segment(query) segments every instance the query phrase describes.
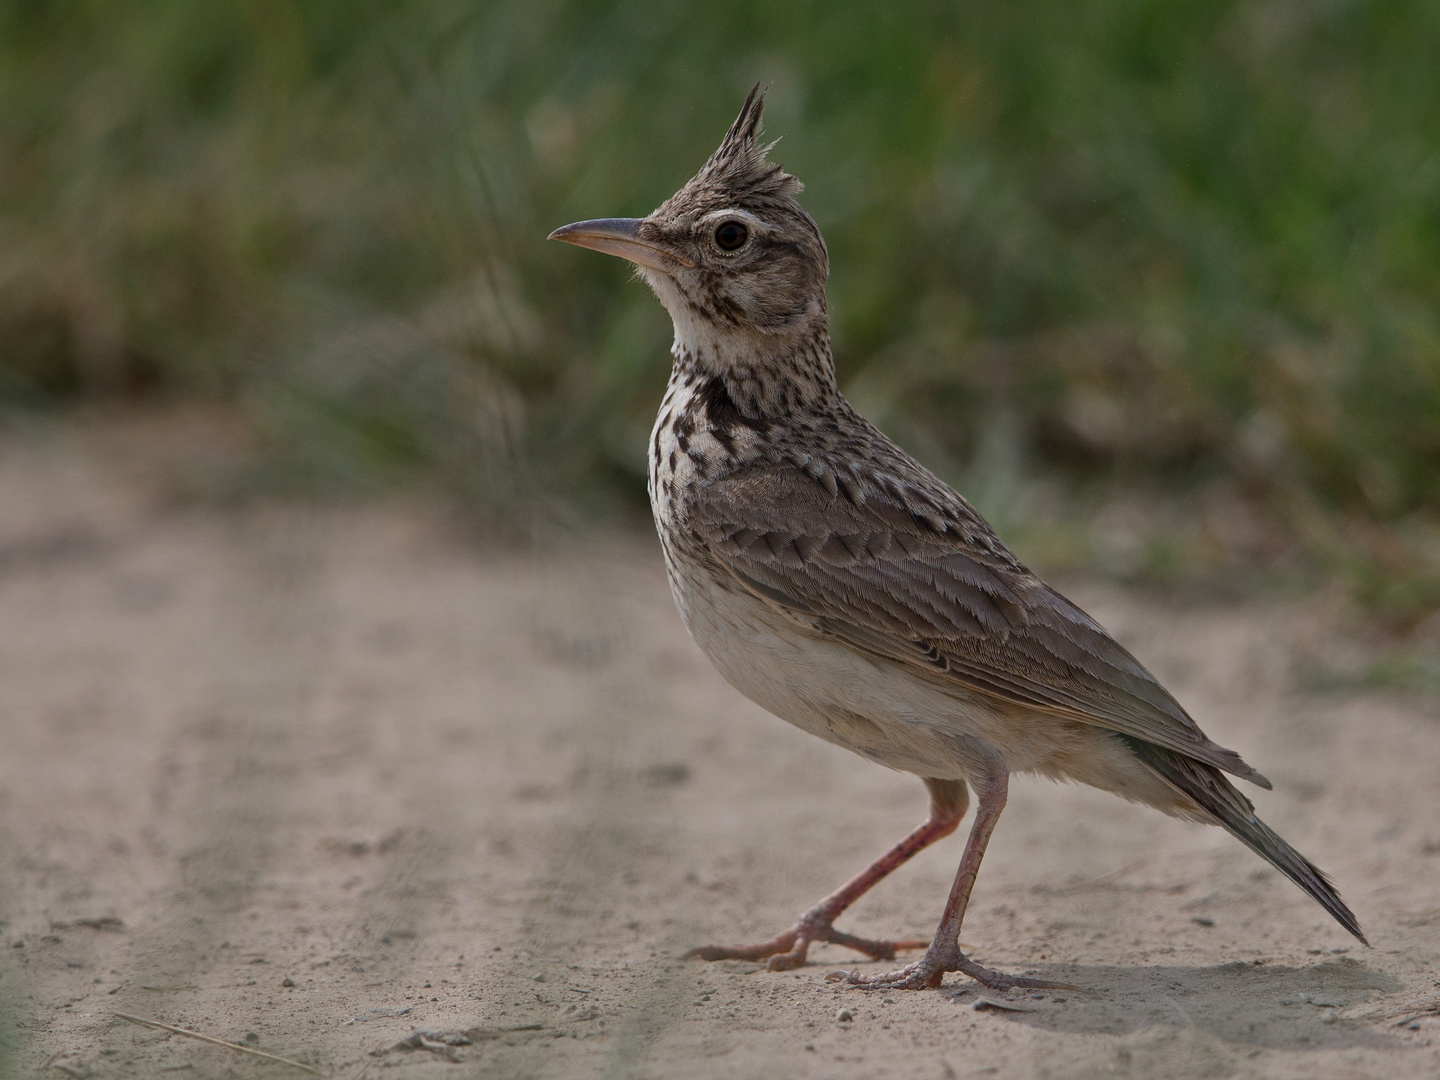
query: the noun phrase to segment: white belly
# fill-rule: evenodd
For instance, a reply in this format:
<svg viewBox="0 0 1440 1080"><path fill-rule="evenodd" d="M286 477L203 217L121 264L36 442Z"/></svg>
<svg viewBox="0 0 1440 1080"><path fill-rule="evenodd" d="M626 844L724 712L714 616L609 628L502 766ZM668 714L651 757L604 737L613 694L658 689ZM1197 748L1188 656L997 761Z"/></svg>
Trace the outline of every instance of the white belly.
<svg viewBox="0 0 1440 1080"><path fill-rule="evenodd" d="M888 767L923 777L978 781L997 767L1009 772L1033 772L1055 779L1081 782L1178 816L1209 820L1148 770L1105 729L1016 706L961 686L932 683L900 664L861 653L837 641L807 631L757 597L713 583L701 567L675 559L666 544L666 556L673 593L691 635L723 676L745 696L792 725Z"/></svg>
<svg viewBox="0 0 1440 1080"><path fill-rule="evenodd" d="M891 768L939 779L965 779L982 774L986 765L1000 764L1014 772L1043 767L1037 757L1055 748L1032 746L1034 739L1021 737L1028 725L1001 701L959 687L942 689L923 680L897 663L866 655L832 639L810 632L752 594L716 584L702 567L685 565L667 552L673 593L691 635L723 676L745 696L795 726Z"/></svg>

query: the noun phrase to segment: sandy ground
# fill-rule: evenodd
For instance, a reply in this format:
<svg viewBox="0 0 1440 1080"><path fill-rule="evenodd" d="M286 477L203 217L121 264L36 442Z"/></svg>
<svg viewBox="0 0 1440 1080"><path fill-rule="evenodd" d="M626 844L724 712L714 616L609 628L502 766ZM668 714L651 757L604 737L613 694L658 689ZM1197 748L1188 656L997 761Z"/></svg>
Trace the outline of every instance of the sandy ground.
<svg viewBox="0 0 1440 1080"><path fill-rule="evenodd" d="M824 981L854 954L824 946L798 974L677 959L690 945L767 937L908 829L924 812L923 788L786 727L731 691L686 639L666 591L654 542L642 534L571 538L541 552L468 541L434 506L186 508L138 476L112 438L63 431L0 442L0 1075L41 1077L304 1076L297 1070L115 1019L131 1012L310 1063L327 1077L413 1077L1437 1077L1440 1065L1440 709L1421 699L1306 694L1294 676L1296 656L1328 649L1334 636L1318 604L1184 605L1081 581L1067 587L1163 677L1215 738L1242 751L1277 787L1254 795L1264 816L1337 879L1375 943L1364 949L1234 840L1091 791L1020 779L992 843L963 939L983 963L1078 983L1086 992L1020 995L994 1010L958 975L939 992L868 994ZM929 934L960 851L959 835L927 852L861 902L842 924L870 936ZM468 1032L467 1044L386 1051L418 1030Z"/></svg>

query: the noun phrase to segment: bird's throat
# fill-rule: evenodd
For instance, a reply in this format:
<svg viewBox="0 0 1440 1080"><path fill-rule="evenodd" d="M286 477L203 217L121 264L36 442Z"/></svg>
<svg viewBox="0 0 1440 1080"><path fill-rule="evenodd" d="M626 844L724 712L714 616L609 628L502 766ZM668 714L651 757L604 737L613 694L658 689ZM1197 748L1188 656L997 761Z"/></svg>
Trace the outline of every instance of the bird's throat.
<svg viewBox="0 0 1440 1080"><path fill-rule="evenodd" d="M738 341L731 335L682 336L682 322L675 320L676 337L672 350L676 375L698 383L714 381L724 387L729 401L742 415L759 420L781 421L807 411L828 409L840 398L828 334L823 329L800 338Z"/></svg>

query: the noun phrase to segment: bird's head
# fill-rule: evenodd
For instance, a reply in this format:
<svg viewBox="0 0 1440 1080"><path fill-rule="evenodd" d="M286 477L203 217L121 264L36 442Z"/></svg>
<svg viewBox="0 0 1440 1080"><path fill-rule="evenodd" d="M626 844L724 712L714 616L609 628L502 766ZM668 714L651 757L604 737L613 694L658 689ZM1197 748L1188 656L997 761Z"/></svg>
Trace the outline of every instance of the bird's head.
<svg viewBox="0 0 1440 1080"><path fill-rule="evenodd" d="M759 352L789 351L800 340L826 332L825 282L828 275L828 254L817 225L794 198L802 183L766 158L770 146L759 142L764 93L756 86L718 148L695 176L652 214L638 219L613 218L582 221L556 230L549 237L629 259L672 316L678 350L692 351L708 366L727 367Z"/></svg>

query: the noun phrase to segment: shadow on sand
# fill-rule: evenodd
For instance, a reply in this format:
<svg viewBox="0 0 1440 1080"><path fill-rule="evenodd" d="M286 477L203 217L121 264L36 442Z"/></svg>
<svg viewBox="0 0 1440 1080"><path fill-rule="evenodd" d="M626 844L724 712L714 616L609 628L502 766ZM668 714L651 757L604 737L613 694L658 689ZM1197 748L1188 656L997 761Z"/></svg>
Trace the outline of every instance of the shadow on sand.
<svg viewBox="0 0 1440 1080"><path fill-rule="evenodd" d="M1231 1044L1282 1050L1357 1048L1396 1048L1398 1041L1369 1024L1344 1017L1349 1008L1402 988L1399 979L1347 957L1301 967L1236 963L1206 967L1048 965L1035 970L1036 975L1085 988L1080 992L1046 992L1005 1002L1018 1008L1002 1011L1007 1020L1059 1032L1125 1035L1156 1028L1199 1029ZM961 984L948 991L957 1002L996 997L973 984Z"/></svg>

